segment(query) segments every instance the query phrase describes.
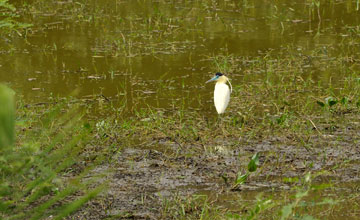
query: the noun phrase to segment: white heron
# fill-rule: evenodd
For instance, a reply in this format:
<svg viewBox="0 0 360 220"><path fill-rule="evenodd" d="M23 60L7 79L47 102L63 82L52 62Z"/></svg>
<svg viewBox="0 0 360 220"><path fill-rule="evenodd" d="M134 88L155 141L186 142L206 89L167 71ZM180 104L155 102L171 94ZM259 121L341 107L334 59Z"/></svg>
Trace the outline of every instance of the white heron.
<svg viewBox="0 0 360 220"><path fill-rule="evenodd" d="M221 114L225 112L225 110L228 105L230 99L230 95L232 91L232 86L228 78L223 74L219 72L217 73L216 73L214 77L206 82L207 83L212 81L216 81L216 83L214 93L214 103L218 114ZM231 88L225 83L229 82L230 87Z"/></svg>

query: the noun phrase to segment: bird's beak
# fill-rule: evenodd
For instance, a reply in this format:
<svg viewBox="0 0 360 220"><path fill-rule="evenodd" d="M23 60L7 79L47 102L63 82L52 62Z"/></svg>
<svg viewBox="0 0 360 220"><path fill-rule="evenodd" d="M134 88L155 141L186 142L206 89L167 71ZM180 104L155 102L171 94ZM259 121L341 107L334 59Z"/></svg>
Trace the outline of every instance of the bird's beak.
<svg viewBox="0 0 360 220"><path fill-rule="evenodd" d="M207 83L217 80L218 77L216 76L211 79L205 82Z"/></svg>

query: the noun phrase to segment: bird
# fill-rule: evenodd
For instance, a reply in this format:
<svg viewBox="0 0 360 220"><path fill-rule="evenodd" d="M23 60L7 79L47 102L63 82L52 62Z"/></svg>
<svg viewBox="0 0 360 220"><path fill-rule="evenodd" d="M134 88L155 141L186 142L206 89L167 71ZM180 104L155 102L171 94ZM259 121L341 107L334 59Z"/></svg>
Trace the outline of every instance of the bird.
<svg viewBox="0 0 360 220"><path fill-rule="evenodd" d="M216 83L214 93L214 104L217 111L219 115L224 113L227 107L230 100L230 95L232 92L232 86L228 78L223 74L219 72L217 72L214 77L207 81L206 83L213 82L211 81L216 81ZM229 82L230 87L231 88L225 83Z"/></svg>

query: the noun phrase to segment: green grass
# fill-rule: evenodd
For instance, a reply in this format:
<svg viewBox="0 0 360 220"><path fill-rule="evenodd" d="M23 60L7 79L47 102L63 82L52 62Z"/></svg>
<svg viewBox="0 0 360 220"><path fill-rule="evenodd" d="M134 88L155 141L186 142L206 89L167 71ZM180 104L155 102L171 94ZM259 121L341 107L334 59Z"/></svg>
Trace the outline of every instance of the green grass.
<svg viewBox="0 0 360 220"><path fill-rule="evenodd" d="M18 21L17 19L19 16L17 13L16 9L13 4L9 3L9 1L7 0L0 0L0 8L2 20L0 22L0 34L2 35L16 33L20 36L23 36L24 30L25 30L33 25L30 24L24 23ZM25 33L26 35L26 30Z"/></svg>
<svg viewBox="0 0 360 220"><path fill-rule="evenodd" d="M104 187L100 182L114 169L122 178L145 175L132 170L139 164L160 167L165 175L170 168L189 169L182 164L213 172L206 173L210 184L221 186L219 191L186 196L180 187L161 199L155 211L149 208L150 212L164 219L326 219L340 214L341 210L347 209L349 217L359 212L357 182L344 186L342 181L355 179L353 171L357 164L356 154L350 155L352 149L359 144L360 77L358 48L359 26L339 25L336 19L325 19L329 12L336 11L338 2L309 1L296 8L282 7L282 2L267 3L269 13L263 18L272 30L270 38L283 40L290 36L295 36L304 23L314 45L290 43L259 51L254 55L244 55L243 51L235 51L227 42L206 50L207 36L225 32L231 36L236 35L249 38L255 26L250 18L257 17L255 2L245 1L237 3L226 1L215 2L206 0L184 3L180 9L161 1L147 6L146 14L140 7L147 1L138 1L129 5L131 13L121 13L123 1L114 1L106 5L85 0L75 2L41 1L20 5L18 11L4 0L0 4L7 18L0 25L7 30L1 34L18 33L27 26L17 22L15 12L33 21L35 37L57 28L61 31L75 29L64 34L87 32L90 25L101 35L94 34L95 44L88 45L90 63L87 67L77 66L75 73L81 75L81 85L89 83L88 76L100 84L108 79L117 83L117 94L108 98L102 94L105 88L99 88L101 94L94 94L90 98L72 97L65 99L50 97L42 103L25 103L19 93L15 104L13 92L4 86L0 87L0 108L1 185L1 219L42 219L51 215L58 220L68 215L71 219L99 208L111 218L122 217L137 218L136 209L113 214L113 207L107 203L117 202L116 188L127 187L124 192L145 183L134 181L125 186L116 184L116 178L110 175L107 180L113 184L114 199L106 191L94 200L102 205L87 206L88 202L96 197ZM166 68L152 87L156 104L148 105L137 91L148 86L132 69L143 57L155 60L177 62L178 54L185 55L184 68L196 69L192 72L195 81L170 76ZM218 71L224 72L235 82L230 104L225 114L218 118L208 97L192 93L207 89L199 84L203 75ZM29 47L46 55L57 67L63 53L84 51L83 45L68 40ZM236 157L236 168L218 173L201 164L201 160L221 162ZM126 149L152 149L146 154L119 159ZM347 13L358 9L358 1L348 1ZM72 71L62 62L61 74L66 79ZM252 191L247 188L259 183L275 186L264 189L257 187ZM229 23L227 15L231 13L244 17ZM53 22L44 19L43 15L54 15L62 21ZM163 153L159 164L151 162L157 161L155 148ZM156 108L165 99L170 103L166 108ZM136 191L144 201L138 206L146 206L144 192ZM337 35L330 41L324 41L325 35ZM124 73L125 82L119 82L118 73ZM104 57L106 64L100 64L94 59ZM111 66L112 59L124 66ZM141 87L132 90L128 88L133 85ZM150 194L159 189L149 188ZM187 84L194 87L187 90ZM9 43L4 48L14 46Z"/></svg>
<svg viewBox="0 0 360 220"><path fill-rule="evenodd" d="M258 219L318 219L310 215L319 207L321 209L325 207L329 210L335 209L337 204L343 200L340 199L336 200L328 198L324 196L319 199L310 200L310 194L312 195L321 188L322 191L330 186L320 186L312 183L312 181L315 177L308 172L301 181L299 186L294 187L290 195L286 195L274 192L270 197L268 192L265 197L262 193L258 193L255 200L250 203L237 201L235 197L229 197L228 200L232 200L235 205L229 205L233 208L229 208L223 205L224 201L218 198L210 198L206 195L194 195L186 197L179 197L175 196L171 201L164 199L162 218L165 219L169 218L174 219L239 219L243 220Z"/></svg>
<svg viewBox="0 0 360 220"><path fill-rule="evenodd" d="M173 143L177 147L166 150L170 158L190 158L203 154L211 155L220 152L218 142L229 143L224 149L233 150L255 141L279 139L281 144L287 144L306 149L311 152L321 146L325 148L332 146L327 137L337 131L342 135L355 135L352 141L357 144L356 133L347 133L346 129L351 125L354 132L358 131L358 122L360 85L357 71L343 67L342 71L350 71L345 79L333 85L322 86L314 82L310 74L307 78L301 77L302 66L292 64L300 58L288 55L281 58L268 53L264 58L250 61L246 59L242 62L249 74L243 78L252 77L250 73L259 71L266 76L242 86L236 86L227 112L220 120L216 117L209 117L198 111L192 111L180 106L165 112L150 107L134 111L134 116L125 116L122 110L126 105L114 109L114 114L90 122L79 113L90 111L92 105L82 107L82 112L78 107L81 100L73 98L62 100L51 100L58 105L26 106L20 100L17 105L17 112L15 116L13 93L3 86L3 103L8 103L1 113L4 126L1 131L3 151L2 176L2 216L6 219L20 219L30 216L35 219L51 215L62 217L72 213L97 194L102 187L96 188L96 179L84 182L83 178L98 164L117 163L112 158L126 148L132 148L138 145L150 145L158 140L165 140L169 143ZM279 199L268 194L254 201L231 210L218 204L216 199L203 195L187 197L175 196L163 199L162 218L190 219L214 219L218 218L239 219L256 219L271 216L275 219L281 218L287 219L291 216L298 216L302 218L317 212L316 206L331 207L339 204L324 195L312 205L306 205L311 192L327 190L317 188L318 184L312 184L307 173L302 184L293 184L294 191L280 193ZM260 164L255 157L253 162L247 166L250 174L242 171L246 166L240 167L237 177L227 177L235 190L238 185L251 183L274 166L287 166L281 157L276 164L269 158L280 155L276 151L264 153L266 160L261 163L260 170L253 169ZM215 64L225 66L239 58L232 56L214 60ZM105 110L115 108L111 102L106 102L101 104ZM345 146L343 140L339 137L333 141ZM14 116L16 120L17 137L14 136ZM342 63L340 59L332 61L336 65ZM338 167L347 166L338 160ZM69 197L72 202L63 202ZM266 71L261 71L265 65ZM306 169L311 170L311 164ZM332 170L326 167L325 171Z"/></svg>
<svg viewBox="0 0 360 220"><path fill-rule="evenodd" d="M92 127L83 121L76 107L64 114L60 111L65 107L61 105L44 110L41 115L40 120L23 106L18 106L18 110L15 114L14 92L5 86L0 84L0 103L2 107L0 114L0 137L1 161L0 165L1 177L1 203L0 207L2 219L43 219L51 215L56 219L62 219L75 211L85 203L94 197L104 188L104 184L98 184L95 177L89 180L82 179L93 169L96 162L84 166L83 162L87 161L89 156L84 153L85 148L90 141ZM19 135L14 135L16 130Z"/></svg>

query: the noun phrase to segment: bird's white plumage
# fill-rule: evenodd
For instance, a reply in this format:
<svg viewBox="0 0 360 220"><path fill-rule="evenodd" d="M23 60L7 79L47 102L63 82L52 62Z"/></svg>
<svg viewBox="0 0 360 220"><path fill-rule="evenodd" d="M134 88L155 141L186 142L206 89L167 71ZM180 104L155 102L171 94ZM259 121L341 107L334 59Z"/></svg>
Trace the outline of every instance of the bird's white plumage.
<svg viewBox="0 0 360 220"><path fill-rule="evenodd" d="M220 114L224 113L226 108L228 105L230 98L230 94L231 92L228 85L226 83L222 82L217 82L215 86L214 95L214 103L218 114Z"/></svg>

